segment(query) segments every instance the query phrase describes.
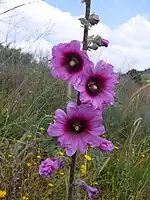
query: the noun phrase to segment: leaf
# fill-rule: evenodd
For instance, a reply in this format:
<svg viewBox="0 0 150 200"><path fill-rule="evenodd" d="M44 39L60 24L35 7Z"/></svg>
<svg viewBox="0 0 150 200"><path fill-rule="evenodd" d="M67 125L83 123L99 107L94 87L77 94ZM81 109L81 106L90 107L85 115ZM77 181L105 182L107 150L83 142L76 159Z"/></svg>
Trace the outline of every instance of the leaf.
<svg viewBox="0 0 150 200"><path fill-rule="evenodd" d="M80 22L82 25L90 27L91 25L88 21L87 19L83 18L79 18Z"/></svg>

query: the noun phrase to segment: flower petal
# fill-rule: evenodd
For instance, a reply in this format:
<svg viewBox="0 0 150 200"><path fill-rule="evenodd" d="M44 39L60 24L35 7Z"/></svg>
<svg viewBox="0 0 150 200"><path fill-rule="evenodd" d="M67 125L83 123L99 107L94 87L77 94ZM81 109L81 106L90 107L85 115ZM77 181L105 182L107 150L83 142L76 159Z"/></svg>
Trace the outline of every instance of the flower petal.
<svg viewBox="0 0 150 200"><path fill-rule="evenodd" d="M72 145L68 146L68 151L66 153L69 157L71 154L71 156L77 151L78 145L78 136L77 138L74 134L74 136L72 136L71 140L71 144Z"/></svg>
<svg viewBox="0 0 150 200"><path fill-rule="evenodd" d="M61 135L58 139L58 143L59 141L61 145L64 149L68 144L69 146L71 143L71 135L64 133L66 134Z"/></svg>
<svg viewBox="0 0 150 200"><path fill-rule="evenodd" d="M53 124L49 126L47 131L49 136L60 136L64 134L64 126L61 124L56 122L56 123Z"/></svg>
<svg viewBox="0 0 150 200"><path fill-rule="evenodd" d="M94 147L98 146L100 142L100 138L97 136L90 134L86 134L88 135L84 136L84 141L92 147Z"/></svg>
<svg viewBox="0 0 150 200"><path fill-rule="evenodd" d="M111 64L104 62L106 61L101 60L96 64L95 69L95 73L99 73L107 76L113 72L112 68L113 70L113 68Z"/></svg>
<svg viewBox="0 0 150 200"><path fill-rule="evenodd" d="M85 154L86 150L87 152L88 147L86 141L85 143L82 137L78 142L78 147L80 151L81 154Z"/></svg>
<svg viewBox="0 0 150 200"><path fill-rule="evenodd" d="M90 132L92 135L96 135L99 136L103 134L104 134L105 130L105 127L104 126L101 126L97 127L93 127L92 131Z"/></svg>
<svg viewBox="0 0 150 200"><path fill-rule="evenodd" d="M78 115L78 108L77 104L70 102L67 104L67 113L69 117L70 118L74 116Z"/></svg>
<svg viewBox="0 0 150 200"><path fill-rule="evenodd" d="M107 154L111 152L114 148L114 146L112 142L108 140L102 138L101 137L100 142L98 146L99 149L105 153L107 153Z"/></svg>
<svg viewBox="0 0 150 200"><path fill-rule="evenodd" d="M53 166L54 169L57 170L63 166L64 166L64 162L63 162L62 158L57 158L59 159L55 159Z"/></svg>
<svg viewBox="0 0 150 200"><path fill-rule="evenodd" d="M72 40L70 44L70 48L76 50L76 51L80 51L81 45L81 43L80 42L76 40Z"/></svg>
<svg viewBox="0 0 150 200"><path fill-rule="evenodd" d="M55 112L56 121L61 123L65 123L67 118L67 114L61 109L57 109Z"/></svg>

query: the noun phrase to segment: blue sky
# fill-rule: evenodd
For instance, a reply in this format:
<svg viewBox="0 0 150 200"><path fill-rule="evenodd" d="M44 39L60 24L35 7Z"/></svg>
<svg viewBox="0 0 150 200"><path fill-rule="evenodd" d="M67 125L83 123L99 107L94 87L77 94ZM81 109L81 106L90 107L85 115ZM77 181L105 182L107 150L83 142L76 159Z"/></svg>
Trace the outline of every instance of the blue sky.
<svg viewBox="0 0 150 200"><path fill-rule="evenodd" d="M101 35L104 39L108 39L110 43L109 47L101 49L95 52L90 52L91 59L96 63L99 59L103 59L111 63L114 67L114 69L124 72L132 68L142 70L150 67L150 14L149 10L150 6L150 0L92 0L92 7L91 12L94 12L99 15L102 23L100 23L91 30L90 35ZM78 17L84 14L84 4L81 3L81 0L40 0L42 1L34 1L34 3L22 8L15 9L2 16L6 20L0 20L0 25L1 29L0 34L0 41L9 43L10 42L13 46L20 47L25 51L29 51L34 53L35 57L41 57L41 54L45 56L52 50L53 45L57 44L60 42L68 42L75 39L81 41L83 30L79 22L74 16ZM6 0L5 4L1 4L0 11L2 12L15 6L22 2L30 2L34 0ZM45 1L46 1L50 4L45 4Z"/></svg>
<svg viewBox="0 0 150 200"><path fill-rule="evenodd" d="M92 0L92 11L98 14L99 14L100 18L101 18L102 22L113 28L120 25L125 22L132 17L136 16L138 14L145 16L147 19L150 15L149 16L150 8L150 0ZM61 9L62 11L69 12L73 15L76 16L83 14L84 10L84 6L85 5L81 4L81 0L46 0L46 2L56 7Z"/></svg>

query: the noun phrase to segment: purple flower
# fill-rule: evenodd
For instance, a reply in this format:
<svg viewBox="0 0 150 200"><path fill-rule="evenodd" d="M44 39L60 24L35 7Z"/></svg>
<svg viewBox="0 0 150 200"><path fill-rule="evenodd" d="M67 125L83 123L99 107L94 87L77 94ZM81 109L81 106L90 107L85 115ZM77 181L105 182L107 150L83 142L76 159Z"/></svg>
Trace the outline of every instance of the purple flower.
<svg viewBox="0 0 150 200"><path fill-rule="evenodd" d="M54 77L57 77L62 80L66 80L71 84L72 84L81 78L82 80L83 74L83 70L88 66L93 66L93 64L89 59L87 54L86 51L81 50L81 45L79 41L74 40L69 43L61 43L58 45L53 47L52 50L52 58L50 64L49 62L49 67L52 69L51 72Z"/></svg>
<svg viewBox="0 0 150 200"><path fill-rule="evenodd" d="M108 140L101 138L100 142L98 146L99 149L103 152L107 154L111 152L114 148L114 146L112 142Z"/></svg>
<svg viewBox="0 0 150 200"><path fill-rule="evenodd" d="M95 108L101 108L101 110L104 106L104 104L106 105L110 104L110 105L114 103L115 87L116 83L118 83L117 79L118 77L118 75L112 72L112 65L109 64L104 62L105 61L100 61L96 64L95 68L88 67L85 72L86 72L84 78L79 82L74 85L75 89L80 92L80 98L81 102L85 103L88 102L92 103Z"/></svg>
<svg viewBox="0 0 150 200"><path fill-rule="evenodd" d="M75 183L75 185L84 190L88 193L88 198L91 199L94 197L96 197L99 192L97 191L99 190L88 185L83 181L79 179L80 180L76 180Z"/></svg>
<svg viewBox="0 0 150 200"><path fill-rule="evenodd" d="M68 156L72 156L79 148L81 154L85 153L87 149L87 145L97 146L98 145L100 141L100 137L97 137L100 135L104 133L105 129L103 125L101 124L102 120L102 112L99 110L95 110L92 105L88 104L82 104L79 106L73 103L68 103L67 108L67 114L62 110L60 109L56 110L55 115L55 120L54 124L50 125L48 129L48 132L49 136L58 136L58 142L60 142L61 146L66 149L66 153Z"/></svg>
<svg viewBox="0 0 150 200"><path fill-rule="evenodd" d="M92 187L86 184L87 185L85 185L81 188L84 189L87 193L88 191L88 198L90 199L94 197L98 194L98 189Z"/></svg>
<svg viewBox="0 0 150 200"><path fill-rule="evenodd" d="M108 47L109 41L105 39L101 39L101 46Z"/></svg>
<svg viewBox="0 0 150 200"><path fill-rule="evenodd" d="M47 158L47 159L43 161L39 167L39 174L42 175L50 175L56 170L60 169L64 164L61 158L55 159Z"/></svg>

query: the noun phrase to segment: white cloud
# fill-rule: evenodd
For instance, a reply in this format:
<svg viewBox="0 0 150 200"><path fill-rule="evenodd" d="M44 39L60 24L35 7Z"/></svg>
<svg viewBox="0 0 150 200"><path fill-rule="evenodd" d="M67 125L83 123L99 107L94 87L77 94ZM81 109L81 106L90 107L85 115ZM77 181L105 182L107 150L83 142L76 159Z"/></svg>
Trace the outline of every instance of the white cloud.
<svg viewBox="0 0 150 200"><path fill-rule="evenodd" d="M41 0L36 0L33 2L33 0L5 0L6 3L0 4L0 13L15 6L23 3L34 2L30 4L16 9L0 16L0 41L10 43L8 42L12 42L17 47L21 46L24 50L33 52L37 55L41 54L41 50L45 54L49 51L51 51L52 46L60 42L68 42L73 39L82 40L83 30L80 25L78 18L73 16L68 12L64 12L59 9L52 6L46 3ZM101 50L94 52L90 52L90 56L94 62L102 58L112 63L115 69L121 71L126 71L132 68L136 68L142 70L150 67L150 21L143 17L144 16L137 15L118 27L114 29L110 29L106 24L101 23L94 27L90 32L90 34L99 34L106 39L109 39L110 43L109 48L102 48Z"/></svg>

